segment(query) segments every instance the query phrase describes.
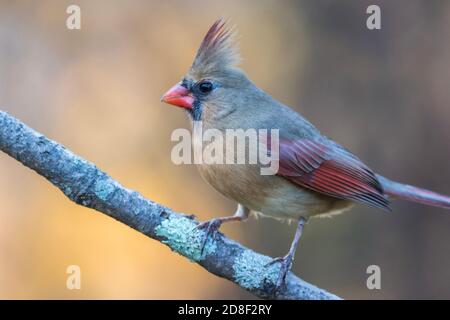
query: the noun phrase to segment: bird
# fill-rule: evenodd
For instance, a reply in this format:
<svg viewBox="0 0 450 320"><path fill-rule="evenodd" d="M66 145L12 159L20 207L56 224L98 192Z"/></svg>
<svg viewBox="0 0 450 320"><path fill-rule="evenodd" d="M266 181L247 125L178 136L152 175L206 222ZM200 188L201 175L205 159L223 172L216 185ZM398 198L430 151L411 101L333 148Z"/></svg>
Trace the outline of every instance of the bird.
<svg viewBox="0 0 450 320"><path fill-rule="evenodd" d="M185 109L191 124L201 121L204 130L213 129L223 132L230 129L276 129L279 133L278 158L278 171L273 175L261 175L258 164L245 164L203 163L197 164L201 177L221 194L237 203L237 209L234 215L212 219L199 224L198 228L206 230L202 250L209 236L217 232L223 223L246 220L252 214L270 217L280 220L295 221L297 226L293 241L287 254L272 260L268 265L280 263L279 275L275 286L278 291L285 285L286 277L292 266L296 249L304 227L309 218L333 215L347 211L356 204L366 205L391 212L391 201L397 199L450 209L450 197L424 189L390 180L376 173L348 150L324 135L300 114L275 99L252 82L239 66L240 57L237 45L235 28L230 28L225 20L221 18L214 22L202 40L191 66L182 79L166 92L161 99L165 103Z"/></svg>

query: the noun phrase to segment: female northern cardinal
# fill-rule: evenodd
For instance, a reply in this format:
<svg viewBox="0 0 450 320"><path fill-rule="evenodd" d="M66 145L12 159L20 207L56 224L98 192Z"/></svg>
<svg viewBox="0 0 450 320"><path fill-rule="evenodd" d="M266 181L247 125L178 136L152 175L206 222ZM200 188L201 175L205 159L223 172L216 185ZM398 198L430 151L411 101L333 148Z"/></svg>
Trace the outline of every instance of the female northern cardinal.
<svg viewBox="0 0 450 320"><path fill-rule="evenodd" d="M233 40L233 33L225 27L225 23L220 19L213 24L202 41L192 66L181 82L175 85L162 97L162 101L186 109L192 121L202 121L204 129L214 128L223 132L227 129L278 129L280 138L279 149L279 170L277 175L261 175L257 165L245 164L230 165L224 164L199 164L198 168L203 178L222 194L238 203L238 208L234 216L218 218L200 224L199 228L206 228L205 244L211 232L215 232L224 222L245 220L251 211L266 216L299 221L294 239L287 255L272 261L281 263L280 274L277 286L281 287L291 266L298 241L304 224L310 216L337 214L348 209L355 203L370 205L385 210L390 210L389 199L396 198L450 209L450 198L430 191L391 181L375 173L360 160L338 144L324 136L310 123L299 114L274 99L251 82L242 71L236 67L238 60L238 52Z"/></svg>

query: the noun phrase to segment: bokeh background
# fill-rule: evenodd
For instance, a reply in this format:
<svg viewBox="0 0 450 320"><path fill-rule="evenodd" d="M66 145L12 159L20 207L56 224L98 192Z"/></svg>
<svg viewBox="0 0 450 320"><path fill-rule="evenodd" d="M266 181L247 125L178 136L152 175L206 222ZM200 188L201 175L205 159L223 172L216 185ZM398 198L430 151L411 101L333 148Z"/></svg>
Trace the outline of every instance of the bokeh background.
<svg viewBox="0 0 450 320"><path fill-rule="evenodd" d="M216 18L225 17L238 27L243 58L242 67L258 85L311 120L326 134L354 152L375 170L391 178L450 194L450 40L450 2L445 0L363 1L316 0L312 1L150 1L146 0L10 1L0 0L0 106L37 130L62 143L78 154L92 161L125 185L156 201L182 212L197 214L200 220L234 213L235 204L221 196L201 180L194 166L175 166L170 159L170 134L174 129L189 126L185 114L177 109L160 103L160 96L186 72L205 32ZM74 299L82 298L173 299L253 298L248 293L225 280L215 277L162 245L99 213L72 204L56 189L42 178L4 154L0 155L0 298L51 298ZM389 214L361 206L346 214L329 219L312 219L305 230L293 269L304 279L346 298L382 299L450 298L450 211L407 203L394 203L394 212ZM225 234L258 251L273 256L283 255L289 246L296 227L269 219L251 220L242 224L230 224L222 227ZM82 12L82 28L79 32L65 29L66 9L69 4L80 4ZM366 7L376 3L382 8L382 30L371 31L366 28ZM80 265L82 274L82 289L69 291L66 287L66 267L71 264ZM366 268L373 263L381 267L382 290L368 291Z"/></svg>

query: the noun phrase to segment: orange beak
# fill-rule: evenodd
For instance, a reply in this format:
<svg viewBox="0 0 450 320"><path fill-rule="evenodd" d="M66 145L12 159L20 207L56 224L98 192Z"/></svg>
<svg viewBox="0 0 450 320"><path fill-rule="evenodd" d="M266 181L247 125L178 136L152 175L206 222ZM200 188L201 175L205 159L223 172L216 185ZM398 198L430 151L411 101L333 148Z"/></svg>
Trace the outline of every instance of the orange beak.
<svg viewBox="0 0 450 320"><path fill-rule="evenodd" d="M161 101L172 105L184 108L191 109L193 108L194 100L194 98L189 90L179 84L177 84L170 89L162 96Z"/></svg>

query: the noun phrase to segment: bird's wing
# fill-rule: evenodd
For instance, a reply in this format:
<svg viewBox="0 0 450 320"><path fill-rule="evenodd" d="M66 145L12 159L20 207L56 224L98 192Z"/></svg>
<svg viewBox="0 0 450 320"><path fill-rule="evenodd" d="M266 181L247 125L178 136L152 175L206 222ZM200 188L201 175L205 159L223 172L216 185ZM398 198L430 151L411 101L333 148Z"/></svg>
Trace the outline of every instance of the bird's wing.
<svg viewBox="0 0 450 320"><path fill-rule="evenodd" d="M277 174L300 186L337 198L351 200L386 210L390 210L389 201L385 195L382 186L372 171L355 156L340 146L332 142L326 144L311 140L305 139L292 141L286 140L280 140L279 159L279 170Z"/></svg>

